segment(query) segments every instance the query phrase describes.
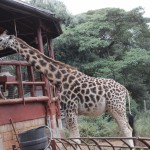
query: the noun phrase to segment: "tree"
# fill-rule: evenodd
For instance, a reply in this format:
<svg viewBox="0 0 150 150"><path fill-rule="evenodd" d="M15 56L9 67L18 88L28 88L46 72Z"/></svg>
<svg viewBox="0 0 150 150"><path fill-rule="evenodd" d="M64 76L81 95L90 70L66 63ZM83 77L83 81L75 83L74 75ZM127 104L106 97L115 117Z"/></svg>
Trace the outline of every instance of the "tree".
<svg viewBox="0 0 150 150"><path fill-rule="evenodd" d="M149 75L150 71L148 66L150 65L149 56L150 58L150 42L150 32L148 24L149 19L143 17L144 10L139 7L127 12L125 10L113 8L111 9L109 8L91 11L75 16L71 22L68 26L64 28L64 34L57 38L54 45L55 46L56 58L66 63L76 66L83 72L89 75L97 77L101 77L112 78L125 85L129 89L133 97L142 107L143 99L149 100L150 93L149 89L150 85Z"/></svg>
<svg viewBox="0 0 150 150"><path fill-rule="evenodd" d="M57 18L60 18L61 22L66 25L68 25L70 23L70 19L72 18L71 14L69 13L66 7L63 2L62 2L58 0L30 0L29 2L33 5L43 8L50 11L51 12L55 14Z"/></svg>

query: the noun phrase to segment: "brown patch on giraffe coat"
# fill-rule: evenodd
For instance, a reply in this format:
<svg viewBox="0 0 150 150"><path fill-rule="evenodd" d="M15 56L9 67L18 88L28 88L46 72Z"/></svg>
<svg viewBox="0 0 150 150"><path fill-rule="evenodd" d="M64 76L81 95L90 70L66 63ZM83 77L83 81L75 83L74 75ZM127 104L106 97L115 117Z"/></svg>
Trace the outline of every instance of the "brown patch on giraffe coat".
<svg viewBox="0 0 150 150"><path fill-rule="evenodd" d="M89 95L91 99L91 101L95 103L96 101L95 100L95 96L92 94Z"/></svg>
<svg viewBox="0 0 150 150"><path fill-rule="evenodd" d="M90 89L92 93L93 92L95 95L96 91L96 87L94 87Z"/></svg>
<svg viewBox="0 0 150 150"><path fill-rule="evenodd" d="M27 48L27 46L23 44L20 44L20 47L24 49L25 48Z"/></svg>
<svg viewBox="0 0 150 150"><path fill-rule="evenodd" d="M91 82L89 85L90 88L94 86L93 85Z"/></svg>
<svg viewBox="0 0 150 150"><path fill-rule="evenodd" d="M49 72L47 76L51 79L53 78L53 75L50 73Z"/></svg>
<svg viewBox="0 0 150 150"><path fill-rule="evenodd" d="M21 50L18 48L17 47L17 51L22 54L23 52L23 50Z"/></svg>
<svg viewBox="0 0 150 150"><path fill-rule="evenodd" d="M28 53L26 56L26 60L29 61L30 57L30 55Z"/></svg>
<svg viewBox="0 0 150 150"><path fill-rule="evenodd" d="M48 63L43 60L39 60L39 62L41 65L43 67L47 65L47 64Z"/></svg>
<svg viewBox="0 0 150 150"><path fill-rule="evenodd" d="M85 103L85 108L88 110L86 111L90 111L90 109L87 103Z"/></svg>
<svg viewBox="0 0 150 150"><path fill-rule="evenodd" d="M111 96L110 92L107 93L109 99Z"/></svg>
<svg viewBox="0 0 150 150"><path fill-rule="evenodd" d="M89 102L90 101L89 96L85 96L85 102Z"/></svg>
<svg viewBox="0 0 150 150"><path fill-rule="evenodd" d="M31 66L32 64L34 67L37 62L33 60L31 62Z"/></svg>
<svg viewBox="0 0 150 150"><path fill-rule="evenodd" d="M36 53L34 51L30 50L29 49L29 54L34 55Z"/></svg>
<svg viewBox="0 0 150 150"><path fill-rule="evenodd" d="M103 91L98 91L98 94L101 95L103 94Z"/></svg>
<svg viewBox="0 0 150 150"><path fill-rule="evenodd" d="M43 58L39 55L37 55L37 58Z"/></svg>
<svg viewBox="0 0 150 150"><path fill-rule="evenodd" d="M67 95L68 93L70 96L71 92L72 91L68 91Z"/></svg>
<svg viewBox="0 0 150 150"><path fill-rule="evenodd" d="M65 74L68 72L65 70L61 70L62 73Z"/></svg>
<svg viewBox="0 0 150 150"><path fill-rule="evenodd" d="M85 90L83 89L82 88L81 92L84 96L85 93Z"/></svg>
<svg viewBox="0 0 150 150"><path fill-rule="evenodd" d="M79 97L79 101L80 101L82 105L84 101L83 96L83 94L82 96L79 92L77 95Z"/></svg>
<svg viewBox="0 0 150 150"><path fill-rule="evenodd" d="M55 72L56 70L56 68L51 64L49 64L49 67L52 72Z"/></svg>
<svg viewBox="0 0 150 150"><path fill-rule="evenodd" d="M64 90L63 95L66 95L67 93L67 91L65 91Z"/></svg>
<svg viewBox="0 0 150 150"><path fill-rule="evenodd" d="M90 92L90 90L88 89L86 89L86 94L89 94Z"/></svg>
<svg viewBox="0 0 150 150"><path fill-rule="evenodd" d="M70 90L72 91L77 87L75 86L79 85L79 82L77 80L74 82L73 83L71 86Z"/></svg>
<svg viewBox="0 0 150 150"><path fill-rule="evenodd" d="M79 86L75 88L73 92L76 93L78 93L80 91L80 87Z"/></svg>
<svg viewBox="0 0 150 150"><path fill-rule="evenodd" d="M38 65L37 64L35 68L38 70L40 70L42 68Z"/></svg>
<svg viewBox="0 0 150 150"><path fill-rule="evenodd" d="M70 83L76 78L74 76L70 76L68 82Z"/></svg>
<svg viewBox="0 0 150 150"><path fill-rule="evenodd" d="M82 86L82 88L86 88L87 87L87 83L83 83Z"/></svg>
<svg viewBox="0 0 150 150"><path fill-rule="evenodd" d="M100 96L98 95L96 95L96 100L99 101L100 100Z"/></svg>
<svg viewBox="0 0 150 150"><path fill-rule="evenodd" d="M70 88L69 87L69 85L70 84L67 83L63 84L63 88L66 89Z"/></svg>
<svg viewBox="0 0 150 150"><path fill-rule="evenodd" d="M63 100L65 100L65 96L63 95L61 95L61 100L65 101ZM65 104L65 103L64 102L64 104Z"/></svg>
<svg viewBox="0 0 150 150"><path fill-rule="evenodd" d="M69 74L65 74L67 75L64 75L62 82L66 82L69 76Z"/></svg>
<svg viewBox="0 0 150 150"><path fill-rule="evenodd" d="M32 58L37 60L37 57L36 56L32 56Z"/></svg>
<svg viewBox="0 0 150 150"><path fill-rule="evenodd" d="M55 75L57 79L61 79L62 75L61 75L60 71L57 71L57 73Z"/></svg>
<svg viewBox="0 0 150 150"><path fill-rule="evenodd" d="M93 103L90 103L88 104L90 108L91 107L93 106Z"/></svg>

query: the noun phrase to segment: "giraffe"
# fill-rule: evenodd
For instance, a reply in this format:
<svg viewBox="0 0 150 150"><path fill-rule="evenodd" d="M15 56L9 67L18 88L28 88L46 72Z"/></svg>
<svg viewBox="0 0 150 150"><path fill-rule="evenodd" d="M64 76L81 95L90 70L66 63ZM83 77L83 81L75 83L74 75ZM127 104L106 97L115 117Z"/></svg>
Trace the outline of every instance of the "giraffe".
<svg viewBox="0 0 150 150"><path fill-rule="evenodd" d="M46 56L40 52L36 49L30 46L25 42L21 39L16 37L13 35L7 35L5 32L0 35L0 50L7 49L5 48L10 48L14 50L18 53L22 55L36 70L42 73L47 77L49 81L56 85L60 89L59 97L63 107L66 120L66 124L69 131L71 137L79 138L80 136L78 126L77 116L80 115L93 116L97 116L101 115L107 111L115 119L119 126L125 137L132 137L132 129L128 122L126 115L126 97L129 102L129 111L131 114L130 105L129 91L122 85L112 79L100 78L91 77L79 71L75 68L69 65L63 63L59 61L54 60ZM127 138L126 142L132 147L134 147L133 140Z"/></svg>

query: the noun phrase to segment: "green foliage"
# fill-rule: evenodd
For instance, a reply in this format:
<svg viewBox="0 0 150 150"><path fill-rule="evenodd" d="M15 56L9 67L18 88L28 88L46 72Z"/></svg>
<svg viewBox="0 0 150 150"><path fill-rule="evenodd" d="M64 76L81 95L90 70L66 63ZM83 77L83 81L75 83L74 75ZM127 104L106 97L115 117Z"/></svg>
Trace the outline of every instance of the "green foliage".
<svg viewBox="0 0 150 150"><path fill-rule="evenodd" d="M136 132L137 136L149 137L150 133L150 129L149 131L150 125L150 116L149 118L150 114L150 111L146 111L148 112L139 112L139 113L135 119L136 120L135 124L136 130L137 134Z"/></svg>
<svg viewBox="0 0 150 150"><path fill-rule="evenodd" d="M113 120L109 121L108 122L109 116L99 117L89 117L81 116L79 120L80 124L79 125L80 133L82 137L86 137L90 136L93 137L110 136L118 136L119 134L117 123Z"/></svg>
<svg viewBox="0 0 150 150"><path fill-rule="evenodd" d="M150 72L150 35L150 27L146 24L150 22L150 18L144 18L143 16L144 12L143 8L139 7L127 12L125 10L116 8L108 8L97 10L93 10L73 17L67 10L66 6L61 2L57 0L46 1L48 2L46 4L44 0L30 0L30 4L31 3L35 5L46 9L54 13L62 20L64 33L60 36L54 41L54 46L56 58L57 59L68 64L78 67L81 71L91 76L99 77L112 78L124 85L125 85L130 92L132 97L138 105L141 110L143 107L143 100L149 101L150 93L150 80L149 76Z"/></svg>
<svg viewBox="0 0 150 150"><path fill-rule="evenodd" d="M66 63L70 64L79 68L83 72L91 76L99 77L112 78L126 86L134 100L140 105L140 110L143 106L143 100L149 101L150 91L150 81L149 77L150 71L149 67L150 65L150 35L150 29L147 24L150 19L142 17L144 10L139 7L127 12L121 9L111 8L89 11L86 13L75 16L71 22L68 27L64 27L64 33L60 37L55 40L55 46L56 58Z"/></svg>
<svg viewBox="0 0 150 150"><path fill-rule="evenodd" d="M55 17L60 18L62 23L66 25L67 25L69 24L71 19L71 15L68 11L66 7L63 2L62 2L58 0L47 0L47 2L44 1L46 0L30 0L30 3L33 5L46 9L55 14Z"/></svg>

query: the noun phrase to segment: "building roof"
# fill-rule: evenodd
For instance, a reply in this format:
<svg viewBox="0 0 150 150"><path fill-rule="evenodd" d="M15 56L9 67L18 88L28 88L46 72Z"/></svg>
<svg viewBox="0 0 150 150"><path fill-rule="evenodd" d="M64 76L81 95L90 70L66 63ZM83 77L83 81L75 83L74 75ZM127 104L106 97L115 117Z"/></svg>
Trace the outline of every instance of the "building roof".
<svg viewBox="0 0 150 150"><path fill-rule="evenodd" d="M55 14L47 10L37 7L22 1L18 0L1 0L0 3L3 8L10 8L10 9L18 11L24 13L29 14L33 16L35 16L39 15L39 17L43 17L49 19L56 20L54 21L59 21L59 19L55 18Z"/></svg>
<svg viewBox="0 0 150 150"><path fill-rule="evenodd" d="M32 18L39 18L46 21L47 23L45 24L50 24L49 28L53 26L53 33L52 37L54 38L60 35L62 32L60 25L60 19L56 18L54 13L51 12L47 10L37 7L34 6L22 1L18 0L1 0L0 3L0 28L1 26L1 22L7 21L8 24L9 20L16 19L16 20L21 17L27 18L25 17ZM1 12L4 11L5 11L5 13ZM7 19L2 19L5 18ZM7 14L6 12L7 10ZM11 16L8 16L9 15Z"/></svg>
<svg viewBox="0 0 150 150"><path fill-rule="evenodd" d="M51 12L47 10L40 8L34 6L19 0L0 0L0 34L5 30L7 30L9 34L13 34L18 36L20 38L27 42L30 45L34 47L38 46L37 45L37 38L36 40L38 28L39 27L39 25L42 30L42 32L43 44L47 42L47 37L52 38L52 39L58 37L61 33L62 35L62 30L60 24L60 19L56 18L54 13ZM5 53L0 53L0 57L11 54L12 52L10 51L5 51ZM9 53L6 54L6 52L7 52Z"/></svg>

